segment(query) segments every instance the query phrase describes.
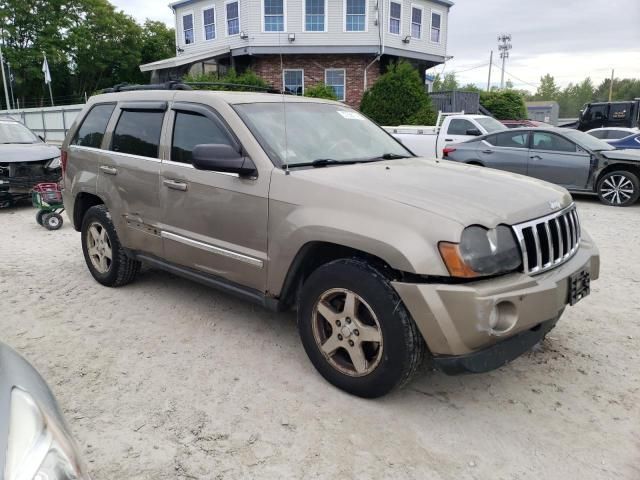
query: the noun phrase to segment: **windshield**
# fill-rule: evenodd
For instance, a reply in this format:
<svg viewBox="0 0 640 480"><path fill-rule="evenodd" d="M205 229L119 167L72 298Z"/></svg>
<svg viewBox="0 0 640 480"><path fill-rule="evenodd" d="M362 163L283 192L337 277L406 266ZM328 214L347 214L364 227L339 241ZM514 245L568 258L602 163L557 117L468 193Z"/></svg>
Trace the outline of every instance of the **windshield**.
<svg viewBox="0 0 640 480"><path fill-rule="evenodd" d="M24 126L18 123L12 122L0 121L0 144L27 144L40 143L40 140L37 136Z"/></svg>
<svg viewBox="0 0 640 480"><path fill-rule="evenodd" d="M374 123L359 113L346 107L333 104L296 102L284 103L257 103L236 105L235 109L274 162L281 166L288 164L289 166L304 165L320 160L342 163L377 159L383 156L389 158L399 156L405 157L413 155L397 141Z"/></svg>
<svg viewBox="0 0 640 480"><path fill-rule="evenodd" d="M563 133L565 136L572 140L579 145L579 146L592 151L615 150L615 148L604 141L597 138L589 134L576 130L564 130Z"/></svg>
<svg viewBox="0 0 640 480"><path fill-rule="evenodd" d="M479 124L489 133L506 130L507 128L505 125L491 117L487 117L485 118L475 118L476 122Z"/></svg>

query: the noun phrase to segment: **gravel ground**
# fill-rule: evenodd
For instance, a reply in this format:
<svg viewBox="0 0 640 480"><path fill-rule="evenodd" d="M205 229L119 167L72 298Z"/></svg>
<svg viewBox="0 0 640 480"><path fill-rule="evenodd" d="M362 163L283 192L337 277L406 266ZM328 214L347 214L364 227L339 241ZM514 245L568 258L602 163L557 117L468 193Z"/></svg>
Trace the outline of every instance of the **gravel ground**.
<svg viewBox="0 0 640 480"><path fill-rule="evenodd" d="M626 209L608 208L587 197L578 201L582 222L598 243L602 256L602 278L593 284L592 295L567 312L545 342L511 364L489 374L457 377L426 371L405 389L375 402L354 398L331 387L313 370L298 339L293 315L271 313L188 281L158 271L145 271L133 285L118 289L103 288L92 279L83 261L78 235L67 222L61 231L49 232L34 223L34 210L27 207L0 211L0 338L26 356L49 382L78 439L94 479L265 478L575 479L640 479L640 204Z"/></svg>

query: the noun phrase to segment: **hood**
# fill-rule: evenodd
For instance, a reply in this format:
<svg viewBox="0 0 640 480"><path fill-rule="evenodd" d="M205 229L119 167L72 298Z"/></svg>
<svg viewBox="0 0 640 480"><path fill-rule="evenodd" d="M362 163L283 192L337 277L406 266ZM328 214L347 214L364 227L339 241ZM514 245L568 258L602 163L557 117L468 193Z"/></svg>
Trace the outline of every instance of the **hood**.
<svg viewBox="0 0 640 480"><path fill-rule="evenodd" d="M411 158L366 164L338 166L307 170L303 172L304 176L332 187L384 198L454 220L465 226L477 224L490 228L502 223L511 225L544 216L568 206L572 201L571 196L564 188L529 177L477 166L420 158Z"/></svg>
<svg viewBox="0 0 640 480"><path fill-rule="evenodd" d="M608 159L617 160L623 160L640 162L640 151L633 149L622 149L618 150L608 150L597 152Z"/></svg>
<svg viewBox="0 0 640 480"><path fill-rule="evenodd" d="M0 163L5 163L28 162L48 160L60 156L60 148L44 143L36 143L34 144L0 144Z"/></svg>

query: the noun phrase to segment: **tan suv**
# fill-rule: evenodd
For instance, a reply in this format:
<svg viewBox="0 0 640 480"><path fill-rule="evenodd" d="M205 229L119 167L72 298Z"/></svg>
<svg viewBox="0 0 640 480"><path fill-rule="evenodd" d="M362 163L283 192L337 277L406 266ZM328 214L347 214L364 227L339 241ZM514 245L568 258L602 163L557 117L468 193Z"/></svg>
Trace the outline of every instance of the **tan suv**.
<svg viewBox="0 0 640 480"><path fill-rule="evenodd" d="M571 196L563 188L521 176L451 162L417 158L399 142L361 114L337 102L260 93L149 89L105 94L92 97L63 144L64 204L80 236L87 265L95 280L112 288L132 282L142 262L220 289L275 310L297 309L299 334L310 360L329 383L363 398L380 396L407 382L427 356L432 365L447 373L482 372L497 368L528 350L552 329L566 306L589 294L589 282L599 275L598 248L581 226Z"/></svg>

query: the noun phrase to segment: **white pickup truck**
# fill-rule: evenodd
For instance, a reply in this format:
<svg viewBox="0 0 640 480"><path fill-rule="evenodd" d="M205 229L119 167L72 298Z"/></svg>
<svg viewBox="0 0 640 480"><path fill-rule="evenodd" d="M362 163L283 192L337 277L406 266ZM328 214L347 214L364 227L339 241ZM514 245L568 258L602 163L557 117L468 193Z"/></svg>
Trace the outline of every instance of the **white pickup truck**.
<svg viewBox="0 0 640 480"><path fill-rule="evenodd" d="M382 127L388 132L403 143L409 149L419 156L443 158L443 149L449 144L459 143L474 137L507 129L503 124L491 117L482 115L473 115L461 113L444 113L440 112L435 126L412 126Z"/></svg>

